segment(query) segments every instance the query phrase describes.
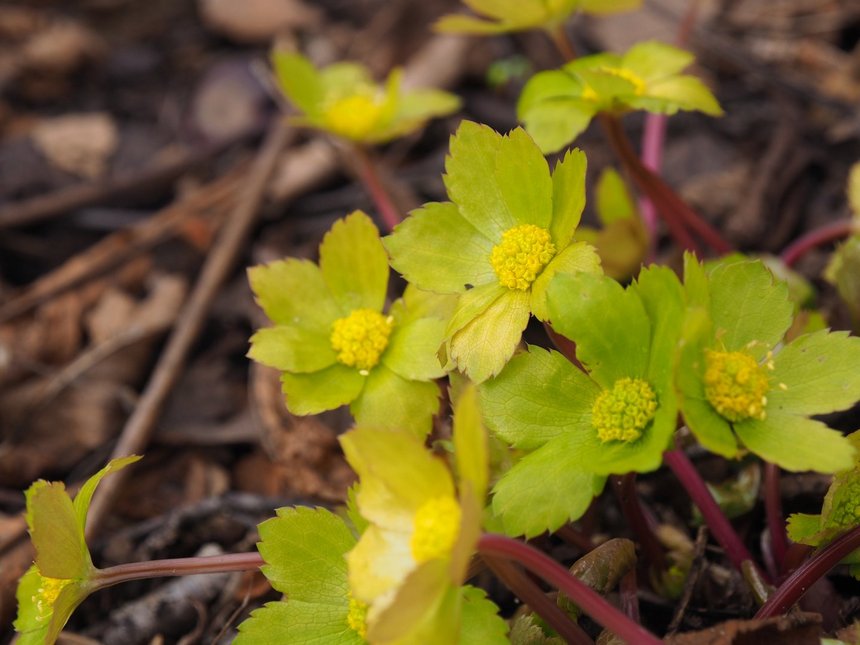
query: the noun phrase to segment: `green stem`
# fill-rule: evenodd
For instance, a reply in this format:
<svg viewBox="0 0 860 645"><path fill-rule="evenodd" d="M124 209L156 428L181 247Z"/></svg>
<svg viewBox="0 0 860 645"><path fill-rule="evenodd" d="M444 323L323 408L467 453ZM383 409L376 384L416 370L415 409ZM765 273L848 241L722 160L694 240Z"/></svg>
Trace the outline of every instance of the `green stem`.
<svg viewBox="0 0 860 645"><path fill-rule="evenodd" d="M595 621L627 642L639 645L658 645L662 642L642 626L634 622L605 599L574 576L560 564L547 555L523 542L497 534L484 534L478 541L477 549L480 555L500 558L517 562L557 588L579 606Z"/></svg>
<svg viewBox="0 0 860 645"><path fill-rule="evenodd" d="M100 588L140 579L242 571L257 569L265 563L258 552L242 553L157 560L122 564L103 569L98 569L93 578Z"/></svg>

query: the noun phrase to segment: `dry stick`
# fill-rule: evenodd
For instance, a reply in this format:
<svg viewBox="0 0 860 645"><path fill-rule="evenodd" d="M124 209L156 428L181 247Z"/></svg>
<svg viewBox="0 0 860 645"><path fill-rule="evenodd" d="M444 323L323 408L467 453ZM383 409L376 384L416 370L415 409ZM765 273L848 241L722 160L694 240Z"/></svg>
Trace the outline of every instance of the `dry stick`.
<svg viewBox="0 0 860 645"><path fill-rule="evenodd" d="M575 621L569 616L548 596L536 585L515 565L508 562L504 559L483 555L482 558L495 575L521 600L543 619L568 643L576 645L592 645L595 643Z"/></svg>
<svg viewBox="0 0 860 645"><path fill-rule="evenodd" d="M252 131L206 147L196 151L184 151L170 160L156 165L133 175L126 175L97 182L75 185L51 194L8 205L0 209L0 229L28 225L56 217L70 211L94 204L109 202L129 193L142 194L150 193L156 188L173 180L188 170L214 156L231 145L250 136Z"/></svg>
<svg viewBox="0 0 860 645"><path fill-rule="evenodd" d="M279 120L270 130L244 184L234 210L221 232L201 271L197 282L186 306L182 312L153 373L133 413L126 423L112 454L114 458L142 452L148 445L161 409L178 378L189 351L201 328L210 306L219 288L230 272L255 222L265 188L287 139L288 129ZM87 536L90 540L98 531L130 470L126 469L105 480L96 492L89 513Z"/></svg>
<svg viewBox="0 0 860 645"><path fill-rule="evenodd" d="M237 171L220 178L184 199L167 207L149 218L124 230L111 234L32 283L19 295L0 307L0 323L25 313L54 295L71 288L92 277L125 262L168 238L176 233L189 216L211 208L220 208L229 203L232 195L241 182L241 173Z"/></svg>

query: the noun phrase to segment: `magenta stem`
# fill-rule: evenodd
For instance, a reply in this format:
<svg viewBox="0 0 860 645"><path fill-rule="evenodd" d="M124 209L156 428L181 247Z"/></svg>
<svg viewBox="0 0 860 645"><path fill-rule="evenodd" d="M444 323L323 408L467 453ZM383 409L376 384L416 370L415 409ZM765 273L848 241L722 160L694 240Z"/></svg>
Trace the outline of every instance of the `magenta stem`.
<svg viewBox="0 0 860 645"><path fill-rule="evenodd" d="M780 491L780 470L777 465L769 462L765 464L764 498L765 510L772 555L776 569L776 574L780 573L783 569L788 544L782 507Z"/></svg>
<svg viewBox="0 0 860 645"><path fill-rule="evenodd" d="M481 555L500 558L517 562L563 592L595 621L627 642L639 645L659 645L662 641L640 625L629 619L625 614L568 572L563 566L542 552L523 542L499 534L484 534L478 541L477 549Z"/></svg>
<svg viewBox="0 0 860 645"><path fill-rule="evenodd" d="M780 257L787 266L792 266L809 251L817 247L848 236L860 228L857 223L849 219L834 222L808 232L797 239L784 249Z"/></svg>
<svg viewBox="0 0 860 645"><path fill-rule="evenodd" d="M484 555L482 558L497 577L521 600L544 619L566 642L575 645L594 645L593 641L577 623L565 612L515 565L507 560Z"/></svg>
<svg viewBox="0 0 860 645"><path fill-rule="evenodd" d="M792 606L809 590L812 585L828 573L834 566L851 553L860 547L860 525L826 546L818 550L785 581L770 597L755 615L756 620L767 618L785 613Z"/></svg>
<svg viewBox="0 0 860 645"><path fill-rule="evenodd" d="M355 150L358 161L359 177L378 210L380 218L388 231L393 230L402 220L399 210L393 202L381 179L375 160L368 151L356 145Z"/></svg>
<svg viewBox="0 0 860 645"><path fill-rule="evenodd" d="M256 552L157 560L122 564L98 570L93 579L101 588L133 580L163 577L170 577L201 574L243 571L257 569L264 564L262 556Z"/></svg>
<svg viewBox="0 0 860 645"><path fill-rule="evenodd" d="M767 580L763 573L755 566L755 561L722 511L704 482L689 459L681 449L675 449L664 453L664 462L671 469L700 511L711 533L724 550L727 556L737 570L743 574L744 562L750 562L757 571L760 577Z"/></svg>
<svg viewBox="0 0 860 645"><path fill-rule="evenodd" d="M613 476L610 481L618 499L622 512L629 527L638 540L648 565L656 571L661 572L665 570L666 564L663 547L657 538L654 529L654 521L646 515L639 498L636 486L636 473L628 473L622 476Z"/></svg>
<svg viewBox="0 0 860 645"><path fill-rule="evenodd" d="M668 120L666 115L649 113L646 115L642 138L641 159L644 166L656 174L660 174ZM649 258L653 256L656 248L657 234L657 210L655 204L648 196L643 194L639 201L641 217L649 237Z"/></svg>

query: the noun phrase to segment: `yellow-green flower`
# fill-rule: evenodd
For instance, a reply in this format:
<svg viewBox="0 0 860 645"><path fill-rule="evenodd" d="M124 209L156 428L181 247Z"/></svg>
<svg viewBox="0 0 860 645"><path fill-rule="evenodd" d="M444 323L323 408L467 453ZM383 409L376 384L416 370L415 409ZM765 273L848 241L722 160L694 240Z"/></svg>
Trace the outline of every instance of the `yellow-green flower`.
<svg viewBox="0 0 860 645"><path fill-rule="evenodd" d="M524 87L517 106L518 118L545 153L558 151L582 133L597 113L608 113L618 115L635 110L671 115L681 110L697 110L713 116L721 116L722 110L711 92L697 77L679 73L694 62L693 54L660 42L644 42L635 45L623 55L604 53L582 57L565 65L560 69L541 72L533 76Z"/></svg>
<svg viewBox="0 0 860 645"><path fill-rule="evenodd" d="M308 59L299 54L275 51L273 55L273 64L280 89L303 114L293 120L298 124L325 131L347 140L370 144L383 143L410 133L423 127L428 120L453 113L459 108L459 98L441 90L423 89L406 91L402 89L402 70L392 71L383 87L376 84L365 67L355 63L337 63L320 70L316 69Z"/></svg>
<svg viewBox="0 0 860 645"><path fill-rule="evenodd" d="M432 380L445 375L436 355L445 333L444 311L435 308L441 299L412 288L386 312L385 305L389 276L388 259L375 226L366 214L357 211L334 224L321 243L319 266L310 261L291 258L251 269L248 274L258 302L275 325L258 331L251 339L250 358L283 371L282 383L288 409L298 415L314 414L348 404L357 422L378 427L410 427L423 436L429 431L432 417L438 409L438 387Z"/></svg>
<svg viewBox="0 0 860 645"><path fill-rule="evenodd" d="M513 354L532 313L540 320L547 320L546 292L553 275L600 271L600 260L591 244L571 241L585 204L585 155L579 150L570 151L551 173L546 160L530 137L519 127L504 137L486 126L464 121L453 136L444 179L451 202L428 204L412 213L384 240L393 267L419 288L442 294L459 294L457 307L447 328L443 353L449 364L465 372L473 382L481 382L498 373Z"/></svg>
<svg viewBox="0 0 860 645"><path fill-rule="evenodd" d="M134 456L114 460L84 483L73 502L62 482L36 481L26 492L26 520L36 552L35 562L19 581L16 597L18 602L18 615L14 624L15 630L21 634L17 642L21 645L52 645L73 612L86 597L101 587L97 577L99 570L94 567L85 540L84 534L88 510L94 491L103 477L136 461L140 458Z"/></svg>
<svg viewBox="0 0 860 645"><path fill-rule="evenodd" d="M454 440L459 478L459 491L446 464L430 453L412 432L358 428L343 435L341 441L347 459L359 476L357 508L367 525L356 546L347 556L351 593L355 600L366 605L367 640L373 644L449 644L461 642L462 627L475 591L463 587L468 563L479 536L481 515L487 483L487 439L481 424L474 388L468 388L461 396L455 411ZM503 642L504 626L491 638L485 631L486 642ZM487 616L486 620L500 622L497 617ZM490 602L482 611L493 610Z"/></svg>
<svg viewBox="0 0 860 645"><path fill-rule="evenodd" d="M564 22L574 13L578 11L589 14L603 15L636 9L641 5L641 0L464 0L464 4L485 19L457 14L445 16L436 25L436 29L443 32L485 35L519 31L541 28L551 30Z"/></svg>

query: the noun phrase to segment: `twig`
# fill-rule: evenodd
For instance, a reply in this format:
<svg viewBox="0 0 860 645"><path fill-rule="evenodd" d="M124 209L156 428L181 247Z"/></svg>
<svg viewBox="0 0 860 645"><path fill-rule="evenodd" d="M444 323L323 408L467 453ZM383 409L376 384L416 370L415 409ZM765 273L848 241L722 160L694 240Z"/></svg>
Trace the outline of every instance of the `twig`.
<svg viewBox="0 0 860 645"><path fill-rule="evenodd" d="M286 126L278 120L269 132L253 165L235 207L202 268L197 282L182 312L153 373L134 411L127 421L112 454L113 458L143 452L148 444L165 401L178 380L181 369L196 338L218 290L232 268L255 222L265 188L289 134ZM126 469L105 480L93 498L87 529L88 538L92 538L98 531L128 474L133 469Z"/></svg>
<svg viewBox="0 0 860 645"><path fill-rule="evenodd" d="M503 559L484 555L482 558L497 577L520 599L542 618L568 643L575 645L593 645L594 641L550 598L513 564Z"/></svg>
<svg viewBox="0 0 860 645"><path fill-rule="evenodd" d="M706 561L704 556L707 544L708 530L706 524L699 527L694 547L693 559L684 584L684 588L672 619L667 629L667 636L676 632L680 626L696 585L701 574L705 567Z"/></svg>
<svg viewBox="0 0 860 645"><path fill-rule="evenodd" d="M785 612L793 605L809 590L812 585L825 575L833 567L849 554L860 547L860 527L856 527L850 531L819 550L790 576L785 581L770 597L755 615L756 619L768 618Z"/></svg>
<svg viewBox="0 0 860 645"><path fill-rule="evenodd" d="M658 645L662 642L642 626L635 623L605 599L571 574L560 564L547 555L523 542L498 534L483 534L478 542L477 549L480 554L515 561L556 587L578 605L595 621L629 643L640 645Z"/></svg>

